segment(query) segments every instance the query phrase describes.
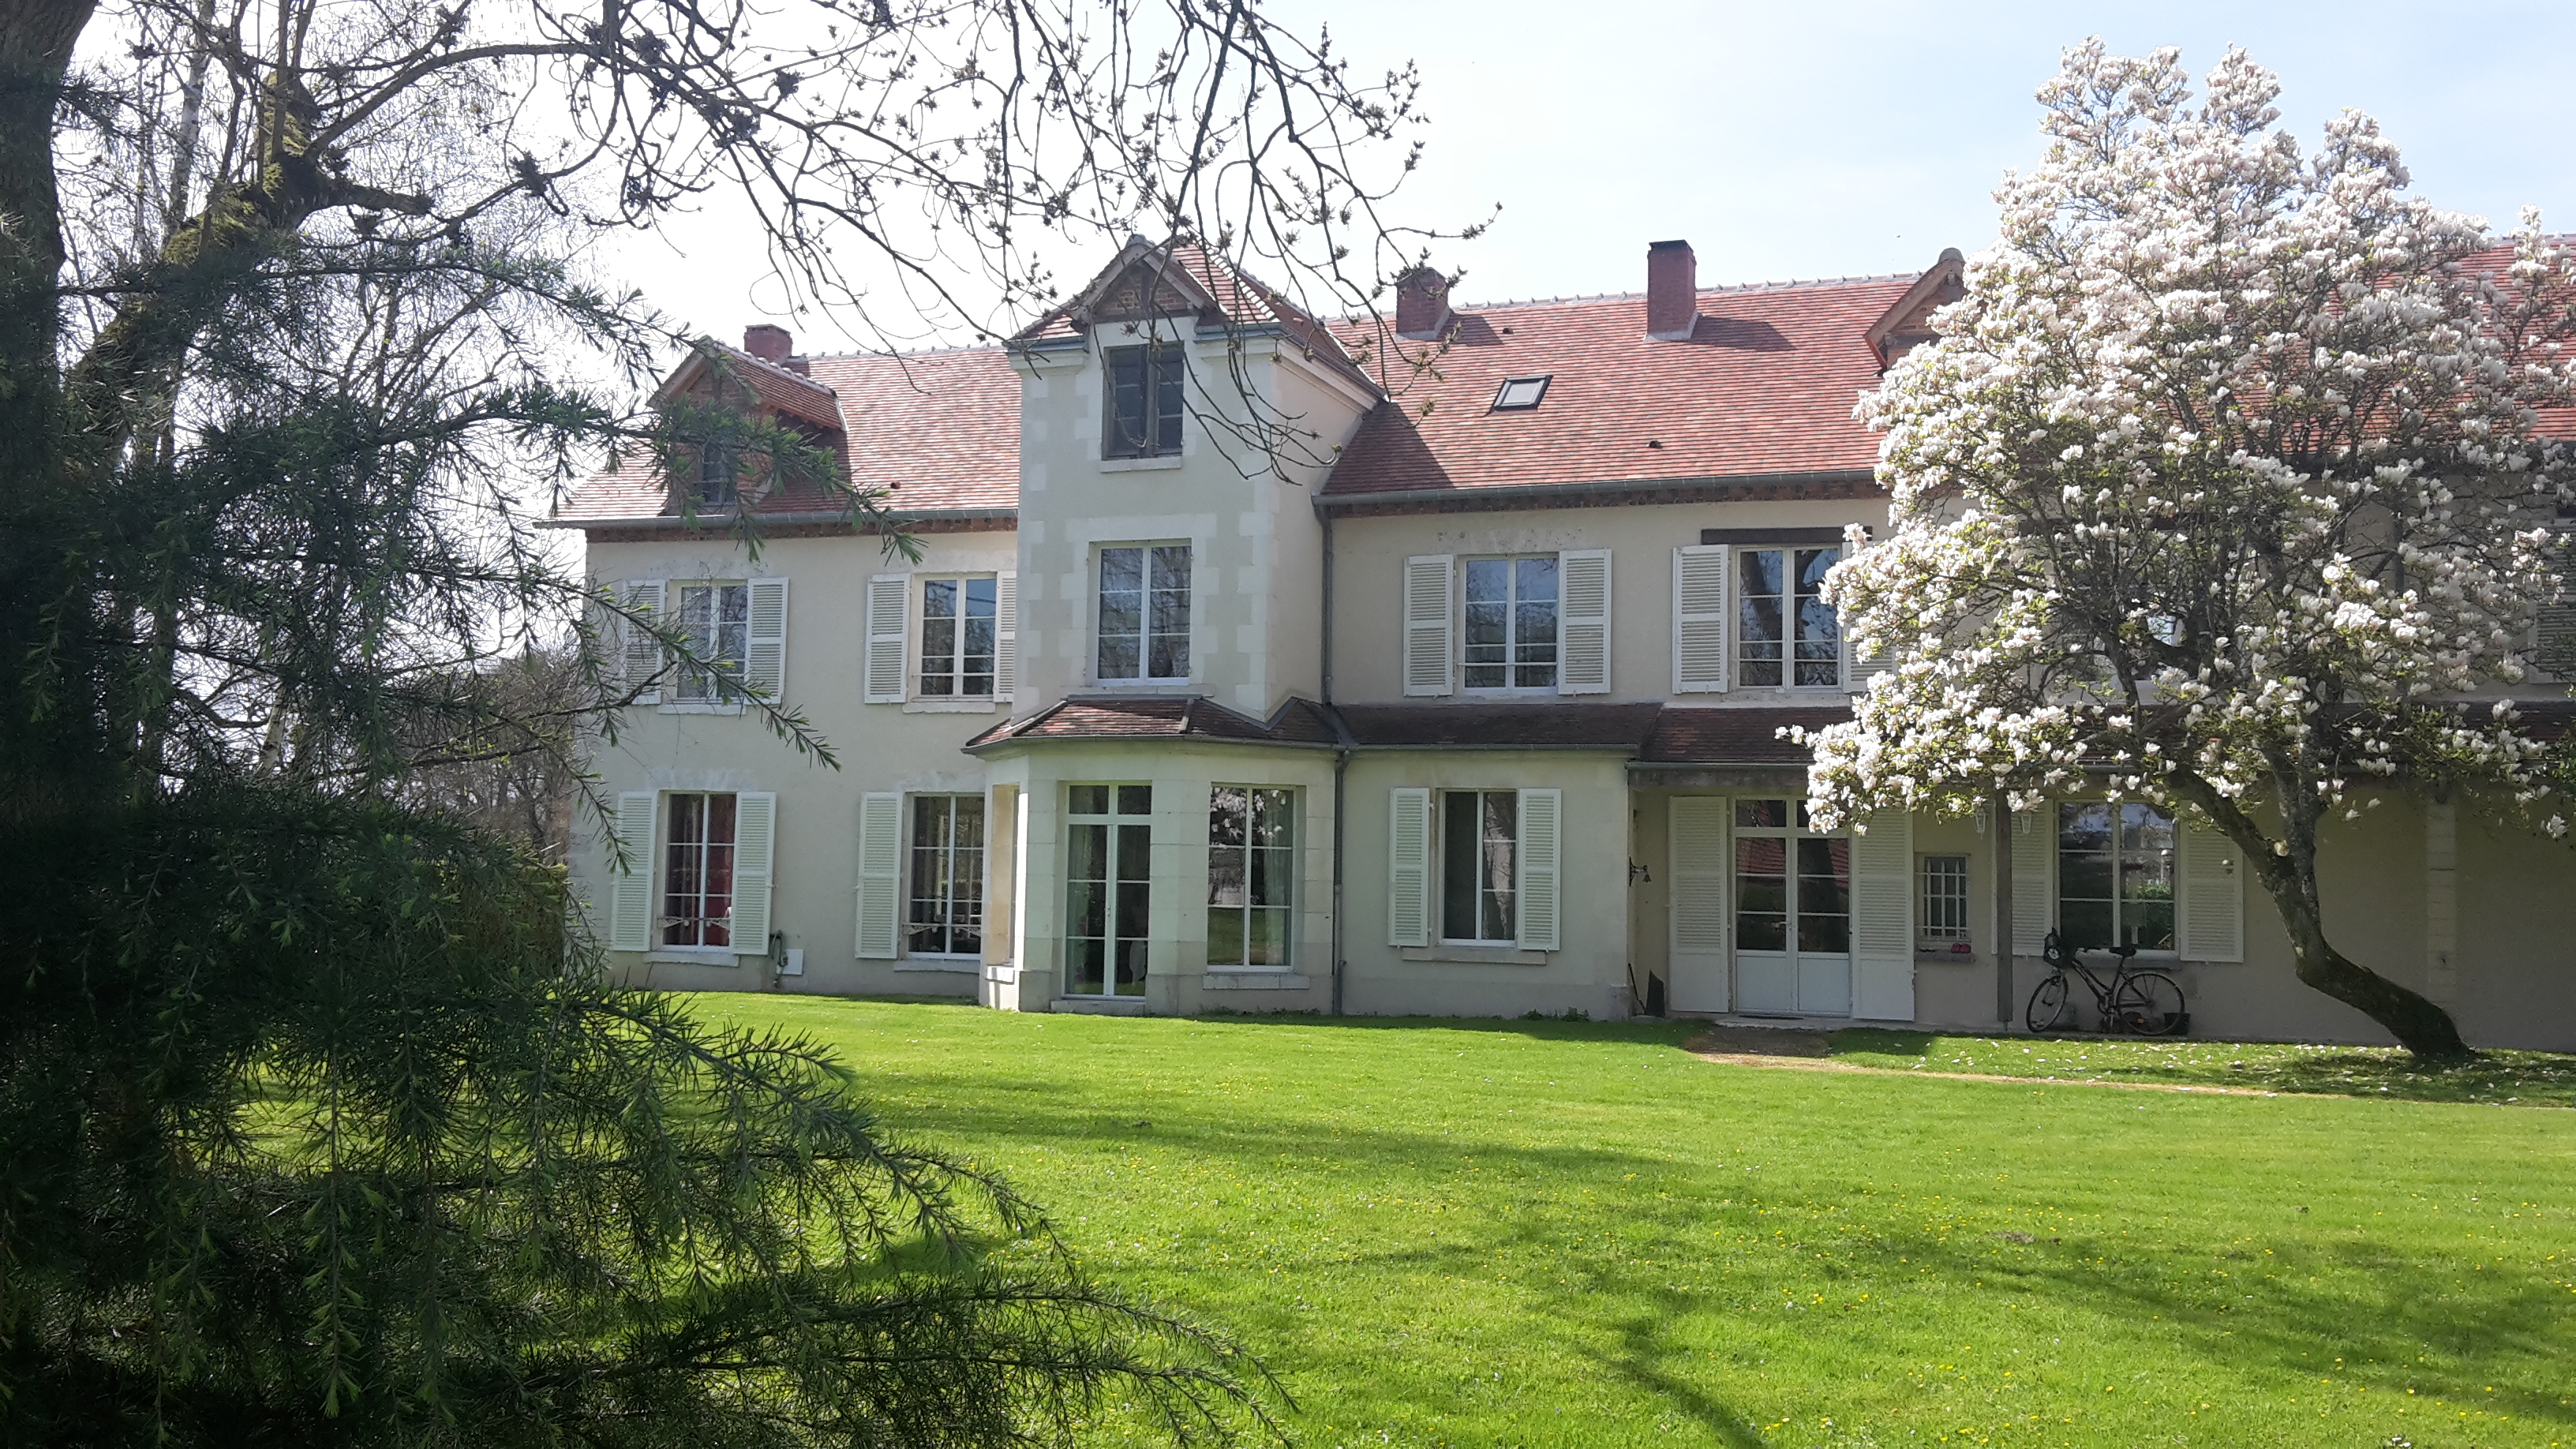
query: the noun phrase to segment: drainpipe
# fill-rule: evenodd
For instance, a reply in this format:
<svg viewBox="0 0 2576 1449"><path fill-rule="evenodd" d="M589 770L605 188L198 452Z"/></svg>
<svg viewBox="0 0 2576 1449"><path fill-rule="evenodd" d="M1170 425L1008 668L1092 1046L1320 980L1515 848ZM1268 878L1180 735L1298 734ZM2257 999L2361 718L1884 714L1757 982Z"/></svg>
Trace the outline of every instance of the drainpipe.
<svg viewBox="0 0 2576 1449"><path fill-rule="evenodd" d="M1343 1015L1346 972L1344 902L1345 885L1344 860L1346 773L1351 753L1349 738L1333 706L1333 670L1335 557L1332 514L1318 507L1321 535L1321 611L1320 632L1322 700L1340 743L1334 762L1333 793L1329 1012L1334 1018Z"/></svg>
<svg viewBox="0 0 2576 1449"><path fill-rule="evenodd" d="M2013 918L2013 855L2011 835L2015 825L2007 794L1997 791L1990 802L1989 814L1994 826L1994 951L1997 964L1996 1003L1997 1020L2008 1032L2013 1020L2014 996L2013 961L2015 944L2012 938Z"/></svg>

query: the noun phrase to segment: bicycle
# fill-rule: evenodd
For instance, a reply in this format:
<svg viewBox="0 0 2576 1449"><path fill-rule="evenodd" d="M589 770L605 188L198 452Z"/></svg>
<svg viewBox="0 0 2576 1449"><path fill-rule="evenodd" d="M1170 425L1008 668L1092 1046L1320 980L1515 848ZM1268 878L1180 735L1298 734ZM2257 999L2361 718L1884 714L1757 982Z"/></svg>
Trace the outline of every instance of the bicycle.
<svg viewBox="0 0 2576 1449"><path fill-rule="evenodd" d="M2026 1011L2026 1024L2034 1034L2057 1030L2069 1017L2069 974L2080 977L2095 999L2104 1031L2156 1036L2179 1034L2188 1027L2189 1017L2183 991L2171 977L2160 971L2131 969L2131 960L2139 951L2135 945L2108 947L2116 961L2106 983L2051 931L2043 942L2042 956L2054 970L2032 993Z"/></svg>

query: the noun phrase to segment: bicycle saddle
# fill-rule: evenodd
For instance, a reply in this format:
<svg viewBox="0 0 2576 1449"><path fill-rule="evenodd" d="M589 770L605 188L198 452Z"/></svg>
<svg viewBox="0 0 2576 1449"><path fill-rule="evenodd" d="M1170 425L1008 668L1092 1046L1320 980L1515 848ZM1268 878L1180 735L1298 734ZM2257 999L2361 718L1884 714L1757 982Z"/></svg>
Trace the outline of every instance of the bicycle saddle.
<svg viewBox="0 0 2576 1449"><path fill-rule="evenodd" d="M2134 944L2117 945L2106 948L2109 953L2124 960L2133 957L2139 953L2140 948Z"/></svg>

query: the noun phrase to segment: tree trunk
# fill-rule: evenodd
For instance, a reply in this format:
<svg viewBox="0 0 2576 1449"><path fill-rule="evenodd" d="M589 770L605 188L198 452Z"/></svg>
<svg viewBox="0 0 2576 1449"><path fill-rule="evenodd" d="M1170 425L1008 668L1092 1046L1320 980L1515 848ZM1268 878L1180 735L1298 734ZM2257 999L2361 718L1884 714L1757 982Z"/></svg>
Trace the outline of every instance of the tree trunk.
<svg viewBox="0 0 2576 1449"><path fill-rule="evenodd" d="M54 117L74 47L94 10L93 0L17 0L0 8L0 400L22 423L10 429L13 449L41 447L49 434L57 382L57 284L64 259L54 158ZM21 451L19 463L35 461Z"/></svg>
<svg viewBox="0 0 2576 1449"><path fill-rule="evenodd" d="M2273 901L2290 937L2296 973L2301 982L2364 1013L2385 1029L2422 1062L2456 1062L2474 1057L2447 1011L2429 999L2346 958L2326 939L2318 880L2316 845L2317 810L2299 806L2315 792L2296 789L2297 772L2284 767L2283 838L2277 842L2242 808L2195 775L2180 771L2169 777L2177 793L2196 806L2237 846Z"/></svg>

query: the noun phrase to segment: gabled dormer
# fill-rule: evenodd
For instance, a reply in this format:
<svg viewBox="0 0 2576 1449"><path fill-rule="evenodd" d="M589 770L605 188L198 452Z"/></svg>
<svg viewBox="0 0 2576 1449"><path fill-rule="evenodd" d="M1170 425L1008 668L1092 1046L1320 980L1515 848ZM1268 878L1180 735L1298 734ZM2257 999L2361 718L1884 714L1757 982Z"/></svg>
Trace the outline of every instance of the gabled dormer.
<svg viewBox="0 0 2576 1449"><path fill-rule="evenodd" d="M835 390L811 378L809 366L794 356L792 334L773 324L755 324L747 329L741 350L703 339L654 393L650 404L672 422L681 438L703 433L703 440L675 445L665 480L667 513L724 514L748 504L755 507L796 482L760 455L767 450L755 445L765 430L776 429L839 460L846 444L844 421ZM809 479L802 491L825 493Z"/></svg>

